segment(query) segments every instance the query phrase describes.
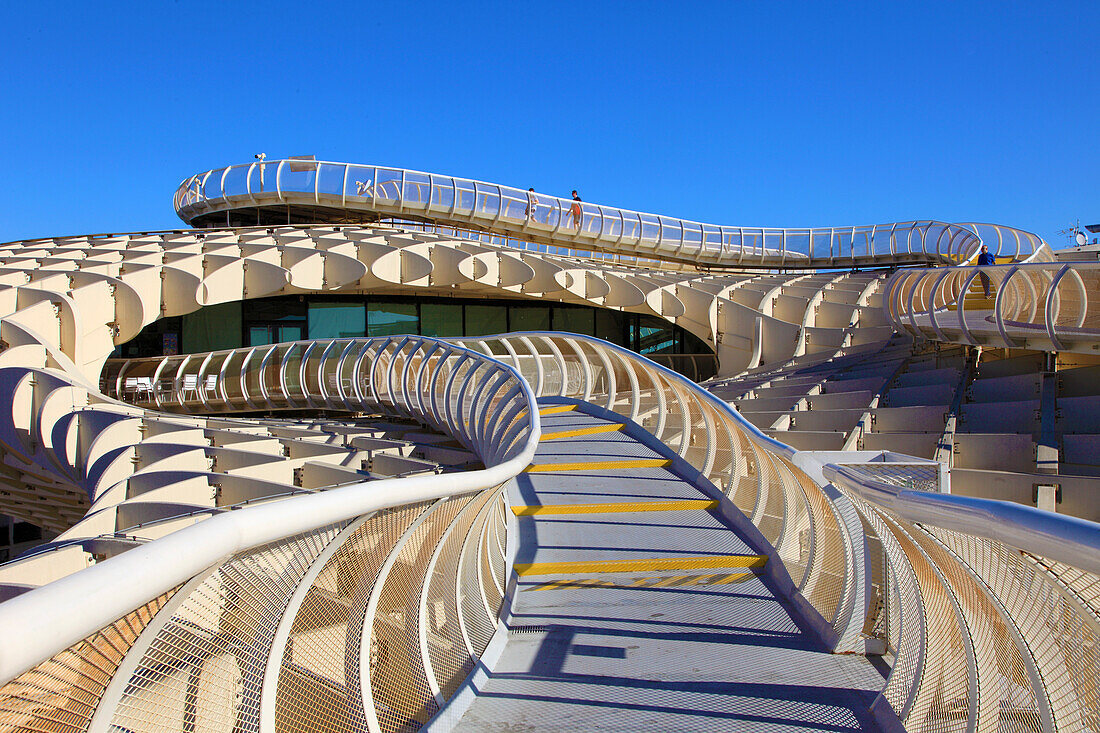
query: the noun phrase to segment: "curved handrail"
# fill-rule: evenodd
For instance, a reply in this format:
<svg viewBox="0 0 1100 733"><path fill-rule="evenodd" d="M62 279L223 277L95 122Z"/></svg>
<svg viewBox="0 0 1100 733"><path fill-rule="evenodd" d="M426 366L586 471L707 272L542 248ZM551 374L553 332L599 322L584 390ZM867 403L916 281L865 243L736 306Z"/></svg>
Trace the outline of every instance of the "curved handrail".
<svg viewBox="0 0 1100 733"><path fill-rule="evenodd" d="M375 359L389 358L390 371L397 369L404 385L427 360L433 371L431 407L403 399L398 393L378 389L362 402L362 407L392 411L439 425L443 413L440 401L451 407L454 418L448 426L456 433L464 433L487 467L467 472L369 481L235 511L224 512L31 591L0 604L0 624L6 631L0 639L0 685L208 568L241 551L384 508L476 491L504 483L528 467L542 436L536 399L529 385L513 367L473 351L427 337L392 337L361 340L363 348L372 347ZM478 432L467 432L473 416L489 408L490 418L518 426L511 446L493 448L479 441ZM474 375L484 378L499 375L497 390L483 390L465 402L460 395ZM439 383L459 367L455 364L471 364L460 380L448 379L443 389Z"/></svg>
<svg viewBox="0 0 1100 733"><path fill-rule="evenodd" d="M797 450L761 432L725 401L682 375L625 348L588 336L558 332L524 332L497 336L465 338L453 340L511 364L531 382L539 385L538 395L580 398L636 422L673 450L732 500L741 512L753 522L787 568L795 587L837 635L837 639L849 637L853 626L862 627L862 615L852 614L855 591L851 570L855 563L847 528L821 487L792 463ZM808 536L808 557L803 558L804 530Z"/></svg>
<svg viewBox="0 0 1100 733"><path fill-rule="evenodd" d="M523 332L505 335L459 338L448 341L511 366L535 387L536 395L570 397L586 400L640 424L705 476L759 526L764 539L772 545L790 572L794 584L834 629L850 617L842 609L845 599L845 564L852 561L843 537L845 530L818 486L791 463L796 450L760 431L727 403L684 376L631 351L593 337L560 332ZM304 343L312 343L319 362L301 386L303 396L322 394L326 375L343 373L323 366L326 354L348 351L339 345L358 342L353 339L300 342L217 352L181 360L177 357L139 359L122 362L115 374L116 394L185 411L196 409L218 412L251 411L242 395L252 392L241 377L225 372L223 365L243 353L264 352L261 363L278 350L296 367ZM129 396L117 392L123 374L160 372L154 364L170 360L178 365L169 380L174 386L163 398L146 389ZM811 556L803 562L800 529L809 529ZM219 374L208 398L199 393L207 374ZM506 429L507 421L489 434L494 436ZM470 437L460 429L455 436L464 441ZM252 381L263 382L262 369ZM489 425L479 417L472 425ZM328 403L341 410L337 398ZM372 374L367 385L379 383ZM180 388L190 375L190 387Z"/></svg>
<svg viewBox="0 0 1100 733"><path fill-rule="evenodd" d="M1093 573L1100 574L1100 524L1072 516L1045 511L1013 502L913 490L878 480L848 466L828 463L822 471L830 481L839 482L873 505L885 508L907 520L989 539Z"/></svg>
<svg viewBox="0 0 1100 733"><path fill-rule="evenodd" d="M537 203L531 213L527 191L486 182L406 169L315 160L276 160L225 167L197 174L182 181L172 200L180 219L190 223L205 215L241 208L295 204L358 213L367 218L414 218L517 234L530 241L582 250L595 250L713 266L804 268L907 263L956 263L973 257L983 240L966 226L928 220L842 227L786 228L715 225L535 193Z"/></svg>
<svg viewBox="0 0 1100 733"><path fill-rule="evenodd" d="M850 497L879 540L886 639L896 651L893 668L875 705L886 702L909 729L926 729L930 722L966 719L971 730L997 726L1006 710L1035 730L1087 730L1096 713L1097 683L1087 673L1076 683L1069 676L1097 665L1100 614L1094 589L1100 577L1100 525L1008 502L917 491L883 481L860 466L831 464L823 468L824 476Z"/></svg>
<svg viewBox="0 0 1100 733"><path fill-rule="evenodd" d="M1041 350L1095 353L1094 347L1100 340L1100 315L1090 294L1100 289L1100 263L1033 262L949 268L920 268L901 270L891 276L885 283L883 305L891 324L897 329L917 337L964 344L1012 348L1026 347ZM967 306L966 294L981 295L976 287L982 277L989 278L992 302L979 301ZM952 308L957 309L955 314L946 313Z"/></svg>

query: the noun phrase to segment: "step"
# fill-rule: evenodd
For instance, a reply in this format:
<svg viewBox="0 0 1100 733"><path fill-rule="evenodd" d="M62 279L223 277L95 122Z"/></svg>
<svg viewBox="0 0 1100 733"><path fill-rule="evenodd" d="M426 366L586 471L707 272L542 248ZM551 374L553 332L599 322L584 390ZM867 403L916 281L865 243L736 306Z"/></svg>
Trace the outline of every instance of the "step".
<svg viewBox="0 0 1100 733"><path fill-rule="evenodd" d="M846 436L845 432L823 431L790 431L764 430L766 434L798 450L815 451L837 451L842 449Z"/></svg>
<svg viewBox="0 0 1100 733"><path fill-rule="evenodd" d="M866 411L865 408L853 408L849 409L823 410L817 409L792 413L793 423L789 429L800 431L836 431L847 432L851 430Z"/></svg>
<svg viewBox="0 0 1100 733"><path fill-rule="evenodd" d="M590 504L517 505L510 508L518 516L540 516L544 515L625 513L660 511L710 510L717 509L719 502L715 500L699 500L620 502Z"/></svg>
<svg viewBox="0 0 1100 733"><path fill-rule="evenodd" d="M814 410L830 410L860 408L867 408L875 394L869 390L857 390L848 392L830 393L808 397L809 409Z"/></svg>
<svg viewBox="0 0 1100 733"><path fill-rule="evenodd" d="M943 430L936 432L916 432L906 433L902 432L884 433L875 432L865 433L860 441L861 450L876 451L890 451L922 458L930 459L934 458Z"/></svg>
<svg viewBox="0 0 1100 733"><path fill-rule="evenodd" d="M941 368L913 371L908 371L899 375L894 383L894 388L898 388L925 385L936 383L957 384L960 376L960 370L953 368L945 367Z"/></svg>
<svg viewBox="0 0 1100 733"><path fill-rule="evenodd" d="M1059 397L1056 402L1056 429L1060 432L1085 433L1100 433L1100 395L1071 397Z"/></svg>
<svg viewBox="0 0 1100 733"><path fill-rule="evenodd" d="M885 382L885 375L873 375L859 378L839 379L835 379L831 378L826 381L824 392L828 394L837 394L860 391L865 391L873 394L879 391L883 386Z"/></svg>
<svg viewBox="0 0 1100 733"><path fill-rule="evenodd" d="M598 472L607 471L625 471L630 469L645 468L666 467L671 464L671 459L656 458L658 459L639 459L596 461L537 463L530 465L524 472L529 473L538 473L576 471Z"/></svg>
<svg viewBox="0 0 1100 733"><path fill-rule="evenodd" d="M1034 471L1036 464L1035 444L1031 435L1003 434L956 433L954 441L954 467L976 469L1023 472Z"/></svg>
<svg viewBox="0 0 1100 733"><path fill-rule="evenodd" d="M965 404L960 409L957 431L975 433L1037 433L1040 428L1039 410L1040 406L1039 399L1030 400L976 403Z"/></svg>
<svg viewBox="0 0 1100 733"><path fill-rule="evenodd" d="M1067 434L1062 436L1061 442L1062 446L1061 458L1068 464L1075 464L1091 466L1100 466L1100 434Z"/></svg>
<svg viewBox="0 0 1100 733"><path fill-rule="evenodd" d="M1058 371L1057 376L1059 399L1067 397L1082 397L1100 395L1100 366L1091 366L1089 367L1080 367Z"/></svg>
<svg viewBox="0 0 1100 733"><path fill-rule="evenodd" d="M877 408L872 411L872 423L870 429L877 433L906 432L933 432L942 433L946 423L946 414L950 405L924 405L918 406Z"/></svg>
<svg viewBox="0 0 1100 733"><path fill-rule="evenodd" d="M985 378L979 371L979 376L967 389L967 402L985 402L1018 401L1032 399L1038 399L1040 393L1041 375L1036 373L990 378Z"/></svg>
<svg viewBox="0 0 1100 733"><path fill-rule="evenodd" d="M893 388L887 391L883 398L884 406L895 407L923 406L933 404L951 404L957 385L950 383L934 383L927 385L919 385L907 387Z"/></svg>

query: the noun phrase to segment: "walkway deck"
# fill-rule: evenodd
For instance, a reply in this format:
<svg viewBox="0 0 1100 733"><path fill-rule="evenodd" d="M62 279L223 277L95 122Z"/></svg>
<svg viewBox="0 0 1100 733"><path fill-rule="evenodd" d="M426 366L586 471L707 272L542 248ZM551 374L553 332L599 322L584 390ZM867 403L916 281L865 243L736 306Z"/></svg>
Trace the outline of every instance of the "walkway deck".
<svg viewBox="0 0 1100 733"><path fill-rule="evenodd" d="M520 575L508 642L494 670L459 723L459 731L727 730L756 732L806 729L840 731L875 730L866 711L883 683L883 676L865 657L827 654L754 571L763 561L711 507L710 498L662 464L667 458L593 415L551 408L543 410L544 438L532 469L511 485L509 499L520 525L516 568Z"/></svg>

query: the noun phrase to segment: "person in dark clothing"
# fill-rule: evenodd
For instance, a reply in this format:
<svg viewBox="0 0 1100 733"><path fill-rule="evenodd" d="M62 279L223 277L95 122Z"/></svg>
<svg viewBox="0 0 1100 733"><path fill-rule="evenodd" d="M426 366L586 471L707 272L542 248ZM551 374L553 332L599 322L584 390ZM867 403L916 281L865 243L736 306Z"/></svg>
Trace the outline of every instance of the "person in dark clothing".
<svg viewBox="0 0 1100 733"><path fill-rule="evenodd" d="M977 260L977 265L980 267L988 266L997 264L994 254L988 252L988 247L983 244L980 249L980 253ZM979 272L979 277L983 287L985 298L989 298L991 293L991 282L989 276L984 272Z"/></svg>
<svg viewBox="0 0 1100 733"><path fill-rule="evenodd" d="M579 230L582 222L582 210L581 205L582 201L575 189L571 193L573 202L570 211L573 222L573 227Z"/></svg>

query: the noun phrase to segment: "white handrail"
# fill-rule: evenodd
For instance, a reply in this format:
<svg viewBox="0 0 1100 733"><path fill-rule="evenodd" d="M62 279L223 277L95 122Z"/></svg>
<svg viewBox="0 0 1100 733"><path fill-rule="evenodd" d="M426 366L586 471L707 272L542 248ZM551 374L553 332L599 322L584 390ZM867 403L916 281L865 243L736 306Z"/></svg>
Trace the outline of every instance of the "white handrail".
<svg viewBox="0 0 1100 733"><path fill-rule="evenodd" d="M845 465L827 464L822 471L830 481L839 482L873 505L886 508L906 520L994 540L1026 552L1048 558L1085 571L1100 574L1100 524L1072 516L1045 511L1013 502L913 490L878 480Z"/></svg>
<svg viewBox="0 0 1100 733"><path fill-rule="evenodd" d="M814 267L860 264L934 263L952 264L973 257L983 240L974 227L987 225L962 225L926 220L887 224L821 228L728 227L581 202L579 221L573 221L574 200L539 194L535 217L527 215L527 191L486 182L406 169L361 165L330 161L295 161L290 173L277 177L278 200L257 201L244 176L240 187L212 197L205 189L195 193L195 181L238 168L250 168L254 163L230 166L185 179L174 197L178 216L188 223L207 213L250 207L299 202L312 207L328 204L337 209L403 217L411 215L434 222L465 223L496 232L512 233L549 246L581 245L581 248L717 266ZM827 234L831 240L829 257L813 256L813 240ZM348 181L369 178L374 182L369 190L348 191ZM636 235L627 238L624 226L627 219L639 222ZM1023 238L1035 248L1046 247L1042 240L1032 235ZM906 251L899 252L897 232L906 232ZM490 194L499 201L488 209L480 200ZM745 251L760 255L758 261L742 262ZM266 161L281 173L285 161ZM720 241L720 247L707 246L710 241Z"/></svg>
<svg viewBox="0 0 1100 733"><path fill-rule="evenodd" d="M541 434L538 406L532 388L514 368L484 355L426 337L412 337L419 343L402 363L407 370L413 363L412 355L418 349L443 343L450 353L492 367L495 373L506 373L519 389L525 402L529 431L518 453L505 460L476 471L363 482L331 490L219 514L0 604L0 686L8 681L208 568L239 552L381 509L481 490L509 481L531 463ZM464 421L483 406L475 402L460 407L454 432L459 433ZM404 413L427 420L439 415L418 415L406 404ZM410 337L363 340L380 345ZM367 403L364 407L398 408L398 404L382 405ZM503 407L508 401L500 401L495 407ZM447 361L439 358L437 366Z"/></svg>
<svg viewBox="0 0 1100 733"><path fill-rule="evenodd" d="M949 268L923 268L900 270L889 278L884 287L883 306L892 326L920 338L965 344L1012 348L1026 347L1039 350L1095 353L1094 345L1100 342L1099 314L1091 307L1097 304L1089 297L1100 285L1100 263L1034 261L977 267L972 265ZM991 289L996 291L992 304L979 308L965 304L966 294L982 276L989 279ZM1070 288L1071 297L1061 295L1058 287L1063 281L1074 283ZM940 320L946 311L957 307L956 315Z"/></svg>

